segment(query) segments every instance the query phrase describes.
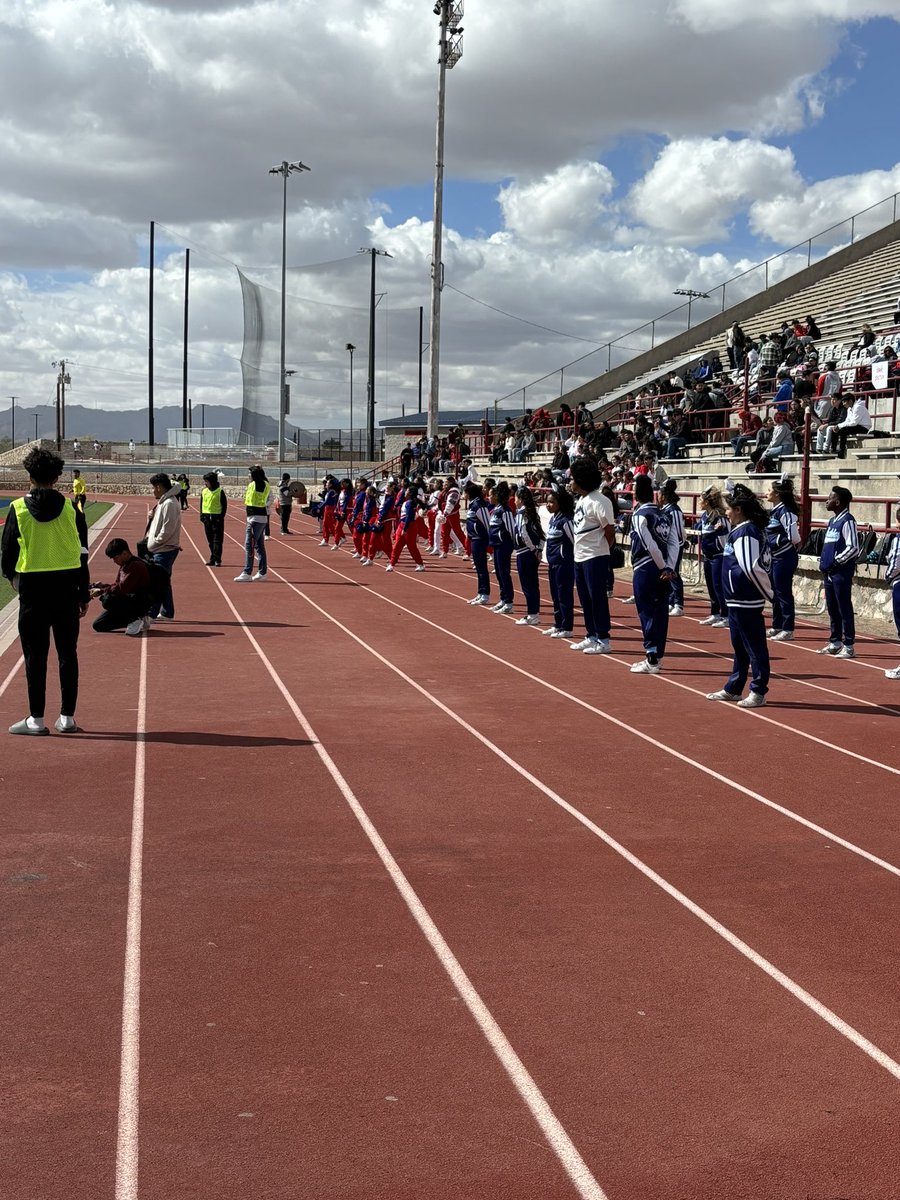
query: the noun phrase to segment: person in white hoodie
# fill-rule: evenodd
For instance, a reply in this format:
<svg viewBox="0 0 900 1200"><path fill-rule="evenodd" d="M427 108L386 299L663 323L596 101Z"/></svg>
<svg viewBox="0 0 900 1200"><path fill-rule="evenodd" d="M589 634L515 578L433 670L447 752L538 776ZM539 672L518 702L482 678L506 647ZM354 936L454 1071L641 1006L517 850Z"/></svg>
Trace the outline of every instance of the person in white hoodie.
<svg viewBox="0 0 900 1200"><path fill-rule="evenodd" d="M182 522L180 497L182 489L180 481L173 486L169 476L163 472L151 475L150 482L157 503L150 516L146 534L147 550L153 561L162 567L169 577L169 583L161 602L155 602L147 614L151 620L172 621L175 614L173 594L171 584L171 576L175 560L180 550L180 537Z"/></svg>
<svg viewBox="0 0 900 1200"><path fill-rule="evenodd" d="M867 407L865 396L858 394L854 396L847 396L846 400L850 402L846 418L835 428L834 435L837 445L837 457L846 458L847 441L850 436L860 434L866 434L871 430L872 419Z"/></svg>

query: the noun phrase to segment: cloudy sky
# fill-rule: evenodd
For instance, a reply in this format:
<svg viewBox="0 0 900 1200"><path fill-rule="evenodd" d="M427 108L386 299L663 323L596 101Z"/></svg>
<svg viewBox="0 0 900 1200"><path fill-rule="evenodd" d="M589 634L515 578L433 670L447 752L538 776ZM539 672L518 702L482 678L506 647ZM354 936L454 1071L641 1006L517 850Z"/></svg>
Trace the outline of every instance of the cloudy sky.
<svg viewBox="0 0 900 1200"><path fill-rule="evenodd" d="M357 250L374 245L394 256L379 259L376 388L379 419L417 407L418 306L428 314L438 27L431 0L267 0L252 4L226 0L5 0L0 18L0 406L14 393L23 405L47 403L54 393L53 359L68 359L74 403L117 409L146 406L148 228L157 221L156 401L180 403L185 247L191 247L190 393L194 402L241 404L243 311L238 265L252 283L270 339L256 380L277 389L281 181L267 170L282 159L301 159L313 169L289 180L289 366L294 367L293 410L306 427L347 422L349 341L355 344L354 385L364 398L370 260ZM441 400L449 407L483 407L547 374L549 394L559 390L559 367L596 352L564 375L567 385L599 373L608 353L596 347L672 307L674 288L711 289L730 276L900 189L900 166L893 136L900 0L758 0L752 7L725 0L542 0L466 0L463 60L448 74Z"/></svg>

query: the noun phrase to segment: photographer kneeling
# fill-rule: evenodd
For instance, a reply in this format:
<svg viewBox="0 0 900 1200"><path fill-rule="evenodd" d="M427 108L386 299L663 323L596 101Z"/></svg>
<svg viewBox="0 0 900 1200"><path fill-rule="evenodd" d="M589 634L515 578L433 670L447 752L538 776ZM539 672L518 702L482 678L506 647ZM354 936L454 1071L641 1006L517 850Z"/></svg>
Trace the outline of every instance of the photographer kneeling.
<svg viewBox="0 0 900 1200"><path fill-rule="evenodd" d="M104 610L93 622L93 629L98 632L108 632L124 628L128 636L138 636L149 627L148 613L151 603L151 583L147 565L131 552L127 542L120 538L114 538L106 545L105 555L118 565L118 574L113 585L96 585L91 587L91 595L100 600Z"/></svg>

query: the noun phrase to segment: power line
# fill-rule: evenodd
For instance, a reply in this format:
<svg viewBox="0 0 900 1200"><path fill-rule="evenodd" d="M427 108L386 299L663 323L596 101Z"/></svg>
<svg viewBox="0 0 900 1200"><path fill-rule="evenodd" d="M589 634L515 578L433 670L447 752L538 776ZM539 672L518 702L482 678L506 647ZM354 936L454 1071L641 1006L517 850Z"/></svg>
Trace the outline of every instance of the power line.
<svg viewBox="0 0 900 1200"><path fill-rule="evenodd" d="M508 312L485 302L464 292L450 284L445 282L444 287L488 309L513 320L550 333L559 336L597 346L603 345L606 343L593 339L589 339L550 328Z"/></svg>

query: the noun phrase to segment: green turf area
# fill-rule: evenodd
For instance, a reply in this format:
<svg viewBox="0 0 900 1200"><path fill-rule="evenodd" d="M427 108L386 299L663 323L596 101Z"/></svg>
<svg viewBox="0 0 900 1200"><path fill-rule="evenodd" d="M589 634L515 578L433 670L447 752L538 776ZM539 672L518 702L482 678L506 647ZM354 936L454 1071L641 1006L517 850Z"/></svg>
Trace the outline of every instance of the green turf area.
<svg viewBox="0 0 900 1200"><path fill-rule="evenodd" d="M85 510L86 521L89 527L97 521L101 515L111 507L112 502L96 502L88 501ZM12 588L5 578L0 577L0 608L2 608L12 600L15 594ZM11 501L18 497L12 496L0 496L0 528L5 520L5 513Z"/></svg>

